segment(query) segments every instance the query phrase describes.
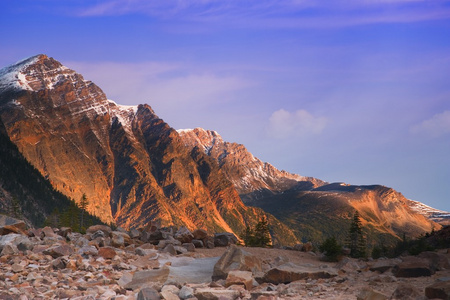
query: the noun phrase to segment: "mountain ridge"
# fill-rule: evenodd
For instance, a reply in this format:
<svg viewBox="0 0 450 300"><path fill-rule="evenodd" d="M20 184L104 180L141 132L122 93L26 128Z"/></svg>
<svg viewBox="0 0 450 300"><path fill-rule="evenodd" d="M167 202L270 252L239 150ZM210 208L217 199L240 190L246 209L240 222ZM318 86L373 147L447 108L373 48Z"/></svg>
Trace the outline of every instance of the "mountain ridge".
<svg viewBox="0 0 450 300"><path fill-rule="evenodd" d="M199 128L177 131L158 117L149 105L125 106L108 99L100 88L77 73L45 55L38 55L0 70L0 116L10 139L30 162L51 182L54 187L75 200L86 194L89 200L88 211L102 218L105 223L115 222L119 225L128 228L143 226L158 219L164 227L169 225L206 228L211 231L229 231L239 235L246 227L255 225L261 218L267 217L272 226L274 241L281 244L294 243L298 240L320 240L328 235L342 234L354 211L359 211L371 237L378 242L388 239L399 239L402 231L412 236L438 229L438 225L413 211L407 199L393 189L380 186L356 186L339 183L329 183L316 178L303 176L279 170L253 156L243 145L227 142L216 132Z"/></svg>
<svg viewBox="0 0 450 300"><path fill-rule="evenodd" d="M400 193L391 188L379 185L352 185L344 183L329 183L315 178L302 176L278 170L270 164L261 161L248 152L244 146L224 141L217 132L199 128L178 130L187 147L201 147L206 154L215 159L230 181L234 183L244 202L248 205L259 207L275 216L292 228L300 240L322 240L328 236L335 236L344 241L346 232L341 229L348 227L354 211L358 211L374 244L387 242L391 244L400 239L403 233L411 237L415 237L441 227L419 211L410 207L411 203ZM253 183L250 188L241 182L241 178L252 177L244 183Z"/></svg>
<svg viewBox="0 0 450 300"><path fill-rule="evenodd" d="M186 226L191 229L204 228L214 232L227 231L240 235L246 226L252 226L265 216L272 224L274 241L285 244L295 243L296 239L287 227L270 215L257 208L245 206L231 183L217 170L216 163L200 151L191 151L183 145L177 132L155 114L151 107L145 104L136 106L122 106L108 99L100 88L74 71L63 66L57 61L44 55L39 55L1 70L0 115L10 138L30 162L60 191L76 200L80 199L83 193L89 198L88 211L98 216L106 223L115 222L119 225L128 228L144 226L157 219L164 226Z"/></svg>

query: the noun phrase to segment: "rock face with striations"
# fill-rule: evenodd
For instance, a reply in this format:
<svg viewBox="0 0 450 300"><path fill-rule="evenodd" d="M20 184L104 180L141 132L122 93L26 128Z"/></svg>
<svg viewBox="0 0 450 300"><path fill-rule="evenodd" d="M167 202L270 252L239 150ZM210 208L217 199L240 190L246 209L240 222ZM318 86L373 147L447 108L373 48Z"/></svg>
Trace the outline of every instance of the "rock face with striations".
<svg viewBox="0 0 450 300"><path fill-rule="evenodd" d="M11 140L31 163L60 191L78 201L84 192L88 199L88 211L108 222L114 221L119 225L127 228L145 226L149 220L159 219L162 225L183 225L189 228L204 228L213 232L227 231L239 234L248 224L253 225L265 214L261 209L245 207L234 186L221 172L217 163L203 152L185 147L178 133L156 115L149 105L123 106L107 99L101 89L74 71L65 67L55 60L44 55L38 55L0 70L0 117ZM296 241L291 231L272 216L267 216L277 231L286 233L282 238L286 242Z"/></svg>
<svg viewBox="0 0 450 300"><path fill-rule="evenodd" d="M244 145L224 141L220 135L215 131L198 128L193 129L183 129L178 131L185 145L189 148L197 147L206 154L218 162L221 170L234 185L245 203L254 205L259 199L294 188L306 189L310 189L324 185L326 182L316 178L302 176L277 169L269 163L263 162L259 159L255 157L246 149Z"/></svg>
<svg viewBox="0 0 450 300"><path fill-rule="evenodd" d="M340 183L328 183L315 178L302 176L279 170L255 157L242 145L226 142L217 132L198 128L192 129L178 130L185 145L191 149L199 149L217 162L221 170L237 189L244 203L261 208L277 217L295 231L299 239L306 240L320 240L327 236L335 236L344 241L350 224L350 219L356 209L359 213L371 239L376 243L386 241L393 243L405 234L409 237L418 236L433 229L438 229L442 226L437 224L412 207L410 201L393 189L379 185L367 186L357 186Z"/></svg>

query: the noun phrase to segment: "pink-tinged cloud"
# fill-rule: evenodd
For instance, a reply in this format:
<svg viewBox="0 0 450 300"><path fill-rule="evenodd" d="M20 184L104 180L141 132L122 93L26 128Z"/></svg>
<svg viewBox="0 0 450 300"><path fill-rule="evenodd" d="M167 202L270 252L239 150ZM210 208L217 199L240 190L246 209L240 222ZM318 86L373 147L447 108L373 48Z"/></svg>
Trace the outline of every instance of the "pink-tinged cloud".
<svg viewBox="0 0 450 300"><path fill-rule="evenodd" d="M327 119L324 117L317 117L305 110L298 110L294 112L291 112L281 109L272 113L269 119L269 124L267 130L268 135L273 138L282 139L297 137L303 137L320 134L325 128L327 124Z"/></svg>
<svg viewBox="0 0 450 300"><path fill-rule="evenodd" d="M227 76L218 74L212 70L207 71L178 63L156 62L123 63L111 62L88 63L80 62L68 62L67 66L84 75L85 79L92 81L102 88L109 98L121 104L130 104L147 103L159 109L172 109L187 106L198 106L208 105L223 101L224 95L231 92L256 84L246 79L235 76Z"/></svg>
<svg viewBox="0 0 450 300"><path fill-rule="evenodd" d="M424 135L428 136L432 138L436 138L440 137L444 135L450 134L450 109L441 113L435 115L429 119L425 120L422 122L411 127L411 131L413 134Z"/></svg>

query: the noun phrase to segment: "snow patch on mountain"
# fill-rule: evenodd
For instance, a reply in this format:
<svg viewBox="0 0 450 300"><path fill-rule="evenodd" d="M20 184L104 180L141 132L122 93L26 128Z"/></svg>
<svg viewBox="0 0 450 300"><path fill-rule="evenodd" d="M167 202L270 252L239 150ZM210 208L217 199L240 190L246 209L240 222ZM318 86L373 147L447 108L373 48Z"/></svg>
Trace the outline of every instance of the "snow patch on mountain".
<svg viewBox="0 0 450 300"><path fill-rule="evenodd" d="M112 100L108 99L108 101L111 117L111 123L116 119L123 127L128 136L133 139L135 138L132 128L132 123L136 116L138 110L138 106L132 106L120 105Z"/></svg>
<svg viewBox="0 0 450 300"><path fill-rule="evenodd" d="M29 86L25 76L24 71L27 67L33 64L39 59L39 54L22 60L14 64L1 69L0 70L0 90L15 89L20 89L31 90L33 89Z"/></svg>
<svg viewBox="0 0 450 300"><path fill-rule="evenodd" d="M411 208L414 211L436 222L441 223L450 221L450 212L444 211L437 209L431 207L421 202L408 199L408 204Z"/></svg>

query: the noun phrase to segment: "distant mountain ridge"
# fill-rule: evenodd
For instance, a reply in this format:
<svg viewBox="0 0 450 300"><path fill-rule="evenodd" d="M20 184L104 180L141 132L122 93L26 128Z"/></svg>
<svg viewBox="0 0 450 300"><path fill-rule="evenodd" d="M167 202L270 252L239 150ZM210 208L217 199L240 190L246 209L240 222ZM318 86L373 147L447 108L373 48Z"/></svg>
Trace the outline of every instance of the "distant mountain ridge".
<svg viewBox="0 0 450 300"><path fill-rule="evenodd" d="M108 99L101 89L74 71L67 68L57 61L44 55L37 55L0 70L0 117L4 124L8 135L27 159L60 191L78 201L85 192L89 201L88 210L108 223L113 221L126 228L144 226L153 221L158 221L163 226L174 225L179 226L184 225L191 229L204 228L212 232L227 231L240 235L246 226L253 226L263 217L267 217L273 229L272 233L275 241L284 244L296 243L296 238L288 228L272 216L257 208L244 206L234 187L220 171L215 161L200 151L190 150L183 145L177 132L155 114L149 105L121 106Z"/></svg>
<svg viewBox="0 0 450 300"><path fill-rule="evenodd" d="M247 226L253 226L263 217L268 217L275 243L292 244L300 240L319 241L332 234L341 237L345 234L355 210L359 211L373 244L398 239L405 233L416 236L441 226L413 210L407 199L393 189L381 186L356 186L339 183L328 183L319 179L302 176L279 170L255 157L242 145L224 141L218 133L200 128L176 131L155 114L149 105L123 106L109 100L100 88L55 60L44 55L38 55L0 70L0 116L9 137L22 153L59 191L78 201L84 192L89 199L88 210L106 222L114 222L126 228L140 227L157 220L164 226L172 225L206 229L212 232L227 231L240 235Z"/></svg>
<svg viewBox="0 0 450 300"><path fill-rule="evenodd" d="M254 156L246 149L244 145L224 141L220 135L215 131L207 130L199 128L193 129L185 129L177 130L186 146L190 148L198 147L218 162L221 169L227 177L234 185L245 203L251 203L266 195L272 195L292 188L311 189L327 184L327 183L317 178L302 176L284 171L285 170L279 170L269 163L263 162Z"/></svg>
<svg viewBox="0 0 450 300"><path fill-rule="evenodd" d="M319 179L297 175L276 169L275 167L256 158L241 145L224 141L217 132L196 128L192 129L177 130L186 146L192 148L198 147L218 162L221 169L228 178L236 187L244 203L261 208L277 217L292 228L300 240L320 240L327 236L335 236L345 240L346 231L342 229L347 227L355 210L359 212L368 231L367 233L376 244L385 241L392 243L404 234L412 237L441 227L431 219L421 210L417 210L411 201L391 188L378 185L366 186L359 186L342 183L328 183Z"/></svg>

